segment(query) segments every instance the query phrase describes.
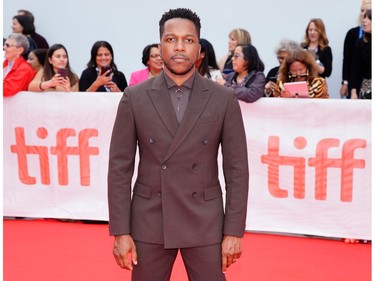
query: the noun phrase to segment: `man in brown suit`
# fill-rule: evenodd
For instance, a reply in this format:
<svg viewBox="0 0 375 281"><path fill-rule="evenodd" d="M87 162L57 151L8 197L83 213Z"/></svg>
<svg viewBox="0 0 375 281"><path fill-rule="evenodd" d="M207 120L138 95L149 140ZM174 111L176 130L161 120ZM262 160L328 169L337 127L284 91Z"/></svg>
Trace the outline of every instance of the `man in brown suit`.
<svg viewBox="0 0 375 281"><path fill-rule="evenodd" d="M115 237L113 253L119 266L132 271L132 280L153 281L169 280L176 255L180 249L190 281L214 281L225 280L225 270L240 257L242 249L241 240L245 230L248 188L248 167L246 138L239 104L232 89L224 87L200 75L195 69L195 63L200 51L200 18L189 9L180 8L165 12L160 21L160 49L165 68L160 75L126 89L119 105L111 142L108 181L108 189L110 232ZM218 151L220 144L223 157L223 170L225 178L225 211L223 205L222 191L218 177ZM139 153L138 175L131 195L131 188L137 145Z"/></svg>

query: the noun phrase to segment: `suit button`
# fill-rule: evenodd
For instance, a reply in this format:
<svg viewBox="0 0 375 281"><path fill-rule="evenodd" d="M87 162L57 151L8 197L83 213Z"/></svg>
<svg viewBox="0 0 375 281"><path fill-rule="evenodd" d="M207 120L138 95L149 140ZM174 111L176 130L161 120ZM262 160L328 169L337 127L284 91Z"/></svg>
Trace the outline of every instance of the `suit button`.
<svg viewBox="0 0 375 281"><path fill-rule="evenodd" d="M198 194L197 192L193 192L192 195L193 198L195 198L199 195Z"/></svg>
<svg viewBox="0 0 375 281"><path fill-rule="evenodd" d="M165 165L163 165L161 166L162 170L166 170L167 168L167 166Z"/></svg>
<svg viewBox="0 0 375 281"><path fill-rule="evenodd" d="M202 140L202 142L204 145L208 144L208 140L206 139L204 140Z"/></svg>
<svg viewBox="0 0 375 281"><path fill-rule="evenodd" d="M161 197L162 196L162 192L160 191L158 191L157 194L158 197Z"/></svg>
<svg viewBox="0 0 375 281"><path fill-rule="evenodd" d="M193 170L197 170L198 169L198 165L197 164L193 164L192 167Z"/></svg>
<svg viewBox="0 0 375 281"><path fill-rule="evenodd" d="M150 138L149 140L150 144L154 144L156 140L154 138Z"/></svg>

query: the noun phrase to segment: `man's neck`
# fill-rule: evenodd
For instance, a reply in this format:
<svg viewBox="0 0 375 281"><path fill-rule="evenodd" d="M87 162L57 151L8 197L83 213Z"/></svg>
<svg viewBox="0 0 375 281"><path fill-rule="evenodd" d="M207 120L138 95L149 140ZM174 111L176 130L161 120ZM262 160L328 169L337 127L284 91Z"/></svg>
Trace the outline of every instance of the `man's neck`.
<svg viewBox="0 0 375 281"><path fill-rule="evenodd" d="M164 70L167 76L172 79L177 86L181 86L186 81L194 74L195 70L195 68L194 68L189 72L188 73L183 75L179 75L171 73L168 69L165 68Z"/></svg>

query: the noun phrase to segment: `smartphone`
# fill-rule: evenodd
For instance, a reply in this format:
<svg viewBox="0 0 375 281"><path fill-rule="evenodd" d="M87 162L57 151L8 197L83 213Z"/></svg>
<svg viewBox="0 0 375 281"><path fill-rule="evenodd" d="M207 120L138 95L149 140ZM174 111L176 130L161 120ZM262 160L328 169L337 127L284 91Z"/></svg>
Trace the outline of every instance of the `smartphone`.
<svg viewBox="0 0 375 281"><path fill-rule="evenodd" d="M269 77L269 81L276 83L277 79L277 77L275 76L271 77Z"/></svg>
<svg viewBox="0 0 375 281"><path fill-rule="evenodd" d="M235 70L231 69L223 69L223 74L225 74L225 75L233 72Z"/></svg>
<svg viewBox="0 0 375 281"><path fill-rule="evenodd" d="M58 75L59 73L62 78L66 78L67 74L67 69L65 68L59 68L58 71Z"/></svg>
<svg viewBox="0 0 375 281"><path fill-rule="evenodd" d="M109 66L104 66L102 67L101 68L101 75L102 75L109 70L110 70L106 76L109 76L111 74L111 67Z"/></svg>

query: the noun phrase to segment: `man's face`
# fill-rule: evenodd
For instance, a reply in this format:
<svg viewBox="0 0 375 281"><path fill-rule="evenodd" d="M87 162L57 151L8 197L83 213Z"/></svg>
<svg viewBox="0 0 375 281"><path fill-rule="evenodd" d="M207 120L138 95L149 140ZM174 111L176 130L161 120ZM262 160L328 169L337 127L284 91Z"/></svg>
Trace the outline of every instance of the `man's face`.
<svg viewBox="0 0 375 281"><path fill-rule="evenodd" d="M174 75L183 76L194 72L195 68L195 63L199 54L200 50L198 35L194 23L189 20L180 18L175 18L165 22L164 31L161 40L160 47L162 59L165 65L164 69Z"/></svg>

